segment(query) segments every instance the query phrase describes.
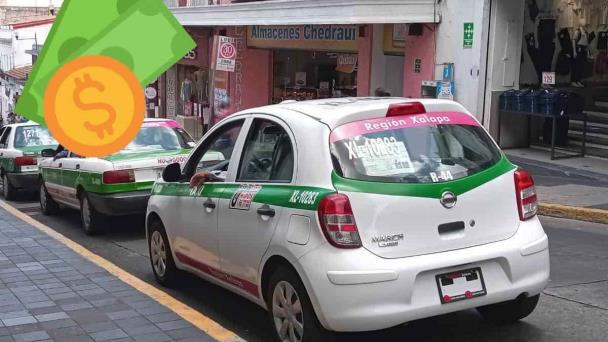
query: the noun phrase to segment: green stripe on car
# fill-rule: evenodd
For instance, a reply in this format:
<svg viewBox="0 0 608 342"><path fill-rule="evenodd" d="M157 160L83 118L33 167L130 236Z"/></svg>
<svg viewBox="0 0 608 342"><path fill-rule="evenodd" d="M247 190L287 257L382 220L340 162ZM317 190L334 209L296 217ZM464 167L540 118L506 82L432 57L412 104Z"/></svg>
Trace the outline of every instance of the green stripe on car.
<svg viewBox="0 0 608 342"><path fill-rule="evenodd" d="M102 173L88 172L77 170L72 170L49 168L43 168L41 171L42 176L47 182L62 185L68 187L75 188L80 185L88 192L108 194L126 192L145 190L150 190L154 182L150 181L116 184L103 184L102 179Z"/></svg>
<svg viewBox="0 0 608 342"><path fill-rule="evenodd" d="M159 157L177 156L182 155L186 156L190 153L190 149L181 149L183 150L163 151L157 151L159 150L142 152L120 153L115 154L102 158L102 159L113 162L116 161L134 160L147 159L153 159Z"/></svg>
<svg viewBox="0 0 608 342"><path fill-rule="evenodd" d="M253 202L289 208L308 210L316 210L320 202L324 196L331 193L335 193L335 190L313 187L273 184L256 184L261 187L255 194L253 198ZM152 195L164 196L187 197L199 197L225 199L232 199L237 193L247 191L245 187L252 184L244 185L233 183L208 183L198 189L191 189L187 183L158 183L153 186Z"/></svg>

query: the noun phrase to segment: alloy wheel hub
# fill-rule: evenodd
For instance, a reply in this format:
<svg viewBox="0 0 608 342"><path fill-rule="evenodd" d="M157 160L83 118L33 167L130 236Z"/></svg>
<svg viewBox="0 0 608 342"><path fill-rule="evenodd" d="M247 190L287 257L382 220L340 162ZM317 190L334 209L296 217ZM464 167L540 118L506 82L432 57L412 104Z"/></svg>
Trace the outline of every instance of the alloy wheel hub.
<svg viewBox="0 0 608 342"><path fill-rule="evenodd" d="M298 342L302 341L304 330L303 312L300 300L293 286L287 282L281 281L276 286L273 295L273 303L272 312L277 332L282 342Z"/></svg>
<svg viewBox="0 0 608 342"><path fill-rule="evenodd" d="M154 268L157 274L161 277L165 276L166 268L166 252L165 248L164 239L158 231L154 231L151 238L151 246L150 246L152 262Z"/></svg>

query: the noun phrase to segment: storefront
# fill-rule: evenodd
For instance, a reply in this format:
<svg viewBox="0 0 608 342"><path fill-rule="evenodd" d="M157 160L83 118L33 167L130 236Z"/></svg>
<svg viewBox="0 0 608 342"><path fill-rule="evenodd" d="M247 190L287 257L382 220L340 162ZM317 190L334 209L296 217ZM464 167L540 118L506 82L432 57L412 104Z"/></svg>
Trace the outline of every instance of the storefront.
<svg viewBox="0 0 608 342"><path fill-rule="evenodd" d="M499 96L492 99L498 107L492 112L494 117L501 116L500 125L494 136L499 136L502 147L523 147L531 145L548 146L552 141L552 116L559 115L555 128L555 144L570 151L582 151L584 144L589 155L608 156L608 132L602 128L608 120L608 108L599 105L608 94L608 4L602 0L573 0L569 1L539 0L522 3L523 16L519 27L510 30L518 32L521 45L521 60L513 56L518 63L513 65L510 73L505 71L502 80L504 87ZM546 114L549 118L538 117L524 113ZM579 114L583 111L587 113L588 123ZM527 118L517 113L523 113Z"/></svg>
<svg viewBox="0 0 608 342"><path fill-rule="evenodd" d="M196 137L203 136L203 113L209 106L209 79L210 75L209 58L210 51L209 47L210 29L198 28L188 28L189 32L197 44L197 47L184 56L180 61L159 78L157 83L158 93L158 109L155 114L157 116L176 120L182 124L190 134Z"/></svg>
<svg viewBox="0 0 608 342"><path fill-rule="evenodd" d="M248 26L247 31L247 46L251 48L272 50L272 66L271 103L277 103L287 100L304 100L353 96L357 95L358 50L359 27L355 25L297 25L295 26Z"/></svg>
<svg viewBox="0 0 608 342"><path fill-rule="evenodd" d="M178 20L189 30L204 28L208 29L206 63L202 65L208 67L208 102L208 122L212 125L228 115L246 109L289 100L301 100L373 95L381 87L385 96L420 96L420 80L434 78L434 28L439 19L433 0L404 1L400 0L357 1L329 0L322 7L306 0L294 2L270 1L209 6L181 6L171 9ZM188 110L182 110L185 92L195 80L190 77L196 71L186 68L192 65L183 61L166 72L159 84L159 91L164 97L163 111L166 116L187 116ZM214 37L227 37L236 48L235 67L230 71L215 72ZM408 29L411 23L427 23L418 34ZM411 52L411 58L407 58L406 49ZM403 81L410 78L415 81L409 83ZM190 102L201 101L198 97ZM411 38L409 47L406 40Z"/></svg>

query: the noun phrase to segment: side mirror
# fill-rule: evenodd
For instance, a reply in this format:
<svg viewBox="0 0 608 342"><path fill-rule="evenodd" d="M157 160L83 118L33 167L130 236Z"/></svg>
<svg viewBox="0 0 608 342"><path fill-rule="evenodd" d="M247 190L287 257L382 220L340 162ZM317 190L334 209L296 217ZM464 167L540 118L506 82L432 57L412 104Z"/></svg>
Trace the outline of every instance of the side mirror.
<svg viewBox="0 0 608 342"><path fill-rule="evenodd" d="M54 157L56 154L54 149L45 149L41 151L41 156L47 158Z"/></svg>
<svg viewBox="0 0 608 342"><path fill-rule="evenodd" d="M163 181L168 182L179 182L182 176L181 170L181 167L179 163L172 163L164 168L162 175L162 177Z"/></svg>

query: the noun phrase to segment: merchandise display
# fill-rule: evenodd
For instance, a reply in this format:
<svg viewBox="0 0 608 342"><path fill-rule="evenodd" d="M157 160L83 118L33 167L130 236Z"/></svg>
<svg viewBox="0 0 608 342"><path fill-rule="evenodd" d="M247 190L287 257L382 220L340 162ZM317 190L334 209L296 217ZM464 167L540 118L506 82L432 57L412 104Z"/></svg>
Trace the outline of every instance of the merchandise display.
<svg viewBox="0 0 608 342"><path fill-rule="evenodd" d="M277 103L288 100L294 100L298 101L316 99L356 96L357 90L356 84L357 70L357 55L351 54L341 54L330 52L302 51L291 50L275 50L274 55L274 69L273 76L274 82L272 102ZM340 64L341 61L349 61L351 65Z"/></svg>

